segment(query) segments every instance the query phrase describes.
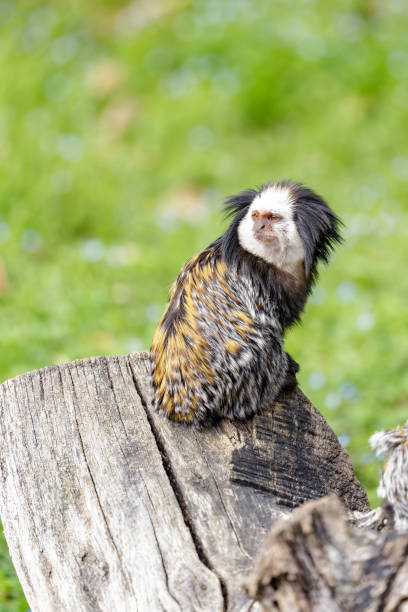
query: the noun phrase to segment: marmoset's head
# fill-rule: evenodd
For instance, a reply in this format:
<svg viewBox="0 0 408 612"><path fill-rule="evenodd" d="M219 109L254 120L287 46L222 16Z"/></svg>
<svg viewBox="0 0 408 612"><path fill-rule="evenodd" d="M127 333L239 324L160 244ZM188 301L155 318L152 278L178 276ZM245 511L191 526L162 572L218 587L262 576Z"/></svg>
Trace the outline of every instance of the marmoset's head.
<svg viewBox="0 0 408 612"><path fill-rule="evenodd" d="M340 220L321 197L301 184L284 181L279 181L262 186L259 190L247 190L229 198L226 202L228 214L234 215L234 220L224 236L224 248L231 256L238 243L241 248L264 261L298 278L303 277L311 283L315 279L317 263L321 260L326 262L336 242L342 242L339 232Z"/></svg>

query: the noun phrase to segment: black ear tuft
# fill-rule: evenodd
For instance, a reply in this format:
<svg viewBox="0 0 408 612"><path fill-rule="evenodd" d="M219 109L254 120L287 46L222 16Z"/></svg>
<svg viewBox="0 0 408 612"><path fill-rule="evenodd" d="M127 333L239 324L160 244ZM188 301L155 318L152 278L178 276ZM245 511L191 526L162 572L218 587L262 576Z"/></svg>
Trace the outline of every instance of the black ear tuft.
<svg viewBox="0 0 408 612"><path fill-rule="evenodd" d="M225 216L228 218L240 213L248 208L254 199L259 193L259 191L253 189L250 189L239 192L238 194L230 196L225 202Z"/></svg>
<svg viewBox="0 0 408 612"><path fill-rule="evenodd" d="M317 274L317 264L321 261L327 263L331 253L335 247L336 243L342 243L342 238L340 232L342 222L321 197L309 189L300 184L291 184L290 189L296 203L295 214L295 220L299 234L303 242L305 253L305 273L312 283L316 280Z"/></svg>

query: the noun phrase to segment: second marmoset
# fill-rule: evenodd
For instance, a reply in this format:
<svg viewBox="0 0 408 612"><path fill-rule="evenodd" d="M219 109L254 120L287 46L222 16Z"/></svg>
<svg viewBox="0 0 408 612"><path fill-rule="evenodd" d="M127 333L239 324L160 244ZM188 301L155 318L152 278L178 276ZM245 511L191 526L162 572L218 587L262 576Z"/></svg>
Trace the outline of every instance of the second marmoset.
<svg viewBox="0 0 408 612"><path fill-rule="evenodd" d="M263 185L259 190L247 190L229 198L226 203L227 212L234 217L226 232L184 266L171 291L168 305L155 333L151 349L153 368L154 406L172 419L189 423L207 423L220 416L241 419L254 415L268 401L274 400L282 389L295 381L297 364L283 349L283 337L286 328L299 319L312 286L317 277L317 263L326 262L336 242L340 242L339 219L320 196L302 185L284 180Z"/></svg>

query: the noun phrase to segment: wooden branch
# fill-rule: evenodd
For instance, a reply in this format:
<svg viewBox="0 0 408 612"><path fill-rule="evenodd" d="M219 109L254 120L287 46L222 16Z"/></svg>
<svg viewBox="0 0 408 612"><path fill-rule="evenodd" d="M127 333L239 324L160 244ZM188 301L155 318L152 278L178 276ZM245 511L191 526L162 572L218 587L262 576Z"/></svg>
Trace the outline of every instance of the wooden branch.
<svg viewBox="0 0 408 612"><path fill-rule="evenodd" d="M368 511L368 503L363 489L355 477L347 454L319 413L298 389L285 395L255 418L238 424L223 420L216 426L200 430L172 423L151 410L150 359L147 352L125 356L92 358L25 374L0 385L0 514L10 552L32 611L116 611L253 610L253 601L241 588L258 548L273 524L302 502L335 492L349 510Z"/></svg>
<svg viewBox="0 0 408 612"><path fill-rule="evenodd" d="M321 500L308 503L294 511L289 521L282 521L275 526L265 542L253 572L247 582L248 594L261 602L264 612L311 612L315 611L336 612L387 612L408 610L408 535L387 531L381 533L371 530L355 530L347 523L343 507L337 497L331 496Z"/></svg>

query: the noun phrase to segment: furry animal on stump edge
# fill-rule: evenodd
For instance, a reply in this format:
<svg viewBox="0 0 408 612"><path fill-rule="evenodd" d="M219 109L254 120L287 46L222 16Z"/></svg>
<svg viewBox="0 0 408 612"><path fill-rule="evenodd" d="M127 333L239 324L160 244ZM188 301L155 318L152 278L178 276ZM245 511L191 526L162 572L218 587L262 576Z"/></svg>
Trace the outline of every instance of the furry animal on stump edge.
<svg viewBox="0 0 408 612"><path fill-rule="evenodd" d="M301 184L285 181L278 181L261 186L259 190L245 190L226 200L226 210L232 221L226 232L185 264L170 292L169 302L155 333L151 349L153 368L154 406L172 419L188 423L208 423L219 417L242 419L254 415L265 402L274 400L283 388L295 384L298 365L282 348L285 329L299 319L317 276L317 266L320 261L327 263L331 251L341 240L339 232L340 220L321 197Z"/></svg>

